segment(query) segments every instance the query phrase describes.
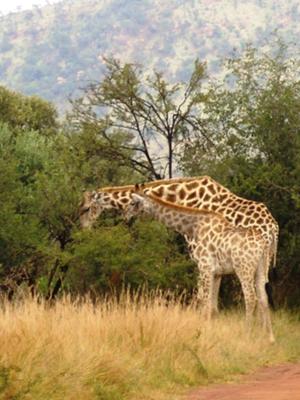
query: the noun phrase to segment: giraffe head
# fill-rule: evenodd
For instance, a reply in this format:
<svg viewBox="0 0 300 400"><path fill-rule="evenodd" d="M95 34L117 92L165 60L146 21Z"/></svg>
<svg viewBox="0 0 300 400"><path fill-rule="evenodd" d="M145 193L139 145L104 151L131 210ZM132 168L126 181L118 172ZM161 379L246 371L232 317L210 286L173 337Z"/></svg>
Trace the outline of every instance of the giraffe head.
<svg viewBox="0 0 300 400"><path fill-rule="evenodd" d="M145 197L140 194L134 193L132 193L131 198L131 200L129 204L125 210L124 214L126 221L130 220L134 217L144 212L148 213L147 212L151 204Z"/></svg>
<svg viewBox="0 0 300 400"><path fill-rule="evenodd" d="M83 193L83 197L81 203L79 207L79 214L80 226L83 228L90 228L96 220L101 213L101 210L96 200L97 195L96 191L89 192L91 191L86 191Z"/></svg>
<svg viewBox="0 0 300 400"><path fill-rule="evenodd" d="M82 228L91 227L104 210L115 209L123 211L127 206L131 199L131 194L135 186L131 185L132 186L116 187L112 187L102 188L92 192L84 192L83 199L79 209L80 217L80 223Z"/></svg>

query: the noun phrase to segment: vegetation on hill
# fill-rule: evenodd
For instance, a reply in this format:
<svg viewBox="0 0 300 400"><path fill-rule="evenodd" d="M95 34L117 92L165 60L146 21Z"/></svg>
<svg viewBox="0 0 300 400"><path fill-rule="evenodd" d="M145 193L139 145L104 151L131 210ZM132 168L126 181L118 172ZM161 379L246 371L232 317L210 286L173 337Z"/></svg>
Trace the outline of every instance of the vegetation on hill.
<svg viewBox="0 0 300 400"><path fill-rule="evenodd" d="M214 1L174 0L163 3L159 0L149 1L125 0L65 0L52 5L3 16L0 20L0 83L29 95L36 94L59 105L60 109L66 107L68 96L76 94L79 87L94 79L102 79L104 71L103 64L103 57L117 56L122 62L138 62L148 66L150 71L154 69L165 72L168 78L175 81L186 80L192 70L195 58L208 61L209 71L217 71L220 57L230 56L235 48L238 52L247 42L251 42L256 46L263 47L269 44L271 35L275 30L287 41L292 40L299 42L299 25L300 9L297 0L288 1L256 0L238 1L238 0Z"/></svg>

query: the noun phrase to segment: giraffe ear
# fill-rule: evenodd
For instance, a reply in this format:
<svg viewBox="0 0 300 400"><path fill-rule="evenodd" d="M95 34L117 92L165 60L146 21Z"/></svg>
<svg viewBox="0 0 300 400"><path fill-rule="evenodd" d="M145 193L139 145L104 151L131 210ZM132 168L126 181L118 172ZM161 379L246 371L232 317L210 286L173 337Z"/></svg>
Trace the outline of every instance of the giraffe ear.
<svg viewBox="0 0 300 400"><path fill-rule="evenodd" d="M91 196L93 200L97 200L96 201L100 198L100 194L96 191L95 190L92 192L92 196Z"/></svg>
<svg viewBox="0 0 300 400"><path fill-rule="evenodd" d="M140 196L140 195L133 193L132 195L132 199L134 203L135 204L139 204L143 202L143 197Z"/></svg>
<svg viewBox="0 0 300 400"><path fill-rule="evenodd" d="M135 185L135 190L136 192L140 191L140 187L141 185L137 183Z"/></svg>

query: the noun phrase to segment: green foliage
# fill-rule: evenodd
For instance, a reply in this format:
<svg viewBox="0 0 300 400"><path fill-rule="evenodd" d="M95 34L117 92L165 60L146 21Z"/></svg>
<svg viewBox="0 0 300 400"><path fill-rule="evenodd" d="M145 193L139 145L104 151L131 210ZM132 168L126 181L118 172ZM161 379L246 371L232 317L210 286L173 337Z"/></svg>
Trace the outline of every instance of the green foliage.
<svg viewBox="0 0 300 400"><path fill-rule="evenodd" d="M175 292L181 293L185 291L191 293L195 286L196 278L195 267L186 254L181 254L174 240L174 236L169 233L164 226L154 221L137 221L133 226L129 227L121 223L111 226L114 220L103 217L100 225L96 230L85 232L75 232L74 241L70 250L73 254L70 261L72 268L67 280L68 286L77 292L83 293L90 291L98 293L119 292L124 286L138 289L144 286L150 289L160 288L164 290L170 289Z"/></svg>
<svg viewBox="0 0 300 400"><path fill-rule="evenodd" d="M46 136L53 134L53 133L57 127L56 118L57 117L55 109L51 104L35 96L29 97L11 91L0 85L0 121L7 123L9 127L15 131L26 131L35 130Z"/></svg>
<svg viewBox="0 0 300 400"><path fill-rule="evenodd" d="M14 134L3 124L0 128L0 167L2 172L0 175L0 201L1 205L0 212L0 238L1 252L0 256L1 274L3 281L7 280L9 277L14 276L16 280L26 278L25 264L29 262L32 256L39 254L42 247L46 245L46 232L40 227L38 218L32 208L32 198L30 185L25 182L28 177L28 173L31 161L27 155L25 150L17 154L16 149L20 144L17 139L15 143L13 140ZM31 269L31 265L27 268Z"/></svg>
<svg viewBox="0 0 300 400"><path fill-rule="evenodd" d="M102 131L104 128L90 124L86 124L79 130L67 132L64 144L65 150L62 155L66 168L70 171L71 175L76 175L81 182L81 189L90 188L112 185L116 185L134 183L141 179L140 174L134 173L130 167L130 164L127 159L130 153L126 148L128 140L127 136L119 133L110 136L109 144L102 138Z"/></svg>

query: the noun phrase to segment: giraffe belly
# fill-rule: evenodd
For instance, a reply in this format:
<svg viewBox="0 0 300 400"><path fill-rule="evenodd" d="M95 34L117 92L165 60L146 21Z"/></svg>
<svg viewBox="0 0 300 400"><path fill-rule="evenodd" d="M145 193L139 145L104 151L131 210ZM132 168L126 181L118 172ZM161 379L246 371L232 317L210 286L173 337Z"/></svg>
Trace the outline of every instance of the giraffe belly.
<svg viewBox="0 0 300 400"><path fill-rule="evenodd" d="M222 257L222 255L218 255L217 260L216 264L215 262L214 273L216 275L223 275L232 274L234 273L233 264L231 259L227 257Z"/></svg>

